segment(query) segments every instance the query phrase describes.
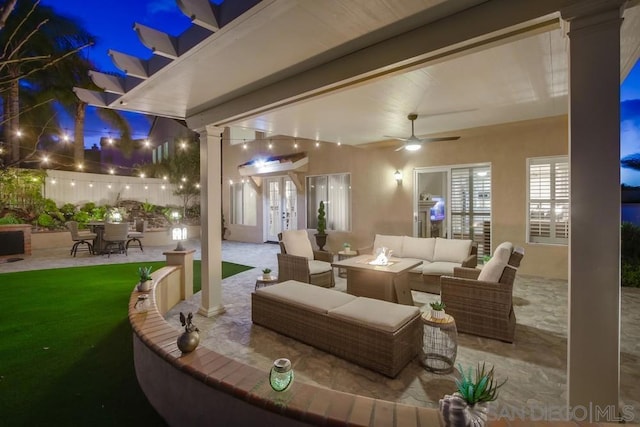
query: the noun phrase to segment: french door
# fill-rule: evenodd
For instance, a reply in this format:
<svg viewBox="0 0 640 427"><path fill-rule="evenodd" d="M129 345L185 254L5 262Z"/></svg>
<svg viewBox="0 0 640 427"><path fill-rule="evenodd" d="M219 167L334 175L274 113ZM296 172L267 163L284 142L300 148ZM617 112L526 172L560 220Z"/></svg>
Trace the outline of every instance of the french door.
<svg viewBox="0 0 640 427"><path fill-rule="evenodd" d="M283 231L297 229L297 196L295 184L289 177L272 177L265 179L264 192L265 210L264 228L266 232L265 240L275 242L279 241L277 235Z"/></svg>

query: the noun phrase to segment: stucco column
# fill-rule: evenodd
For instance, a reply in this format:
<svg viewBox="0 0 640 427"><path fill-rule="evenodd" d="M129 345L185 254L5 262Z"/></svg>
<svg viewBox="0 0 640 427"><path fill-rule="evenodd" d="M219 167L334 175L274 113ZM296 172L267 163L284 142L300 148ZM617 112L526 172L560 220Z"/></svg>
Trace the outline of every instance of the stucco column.
<svg viewBox="0 0 640 427"><path fill-rule="evenodd" d="M180 266L181 268L180 278L181 288L181 300L186 300L192 297L193 293L193 255L196 251L192 249L193 250L177 251L168 251L163 253L166 258L166 265L171 266Z"/></svg>
<svg viewBox="0 0 640 427"><path fill-rule="evenodd" d="M570 21L570 70L569 145L571 176L571 220L569 258L568 364L567 369L569 415L575 418L584 416L583 406L587 411L588 421L612 420L617 416L619 404L620 348L620 202L620 34L622 1L586 1L573 8L562 11L562 17Z"/></svg>
<svg viewBox="0 0 640 427"><path fill-rule="evenodd" d="M201 315L209 317L225 312L222 302L222 286L221 219L221 134L224 129L207 125L206 129L199 130L200 140L201 230L201 282L202 286L201 295L201 306L198 311Z"/></svg>

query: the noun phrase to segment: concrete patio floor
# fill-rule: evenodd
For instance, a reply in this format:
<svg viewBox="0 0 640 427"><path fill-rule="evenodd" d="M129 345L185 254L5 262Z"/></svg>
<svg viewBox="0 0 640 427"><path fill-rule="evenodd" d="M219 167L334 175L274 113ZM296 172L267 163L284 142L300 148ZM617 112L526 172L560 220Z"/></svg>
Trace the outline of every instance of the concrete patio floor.
<svg viewBox="0 0 640 427"><path fill-rule="evenodd" d="M273 360L279 357L287 357L292 361L297 381L303 381L334 389L392 401L435 408L440 397L455 390L454 374L439 375L426 372L415 359L393 380L251 323L250 296L262 268L269 267L276 272L279 246L271 244L253 244L223 241L223 260L256 267L223 281L223 301L227 312L209 319L196 314L200 296L199 292L191 300L180 303L165 316L169 322L179 328L178 312L194 311L194 322L201 331L201 344L238 360L268 371ZM466 368L483 361L495 367L498 380L508 379L491 410L493 414L516 418L523 413L541 419L553 419L566 401L567 315L567 282L528 276L518 276L514 290L514 305L518 321L515 342L511 344L460 333L457 362ZM621 404L629 421L640 422L640 289L622 288L621 352ZM15 271L113 263L154 261L164 259L162 252L173 249L174 245L159 247L145 247L145 253L133 248L128 255L92 256L85 253L71 258L67 248L39 250L25 260L11 263L0 263L0 273ZM416 304L424 311L437 296L414 291L413 296ZM196 249L195 258L200 259L199 240L189 240L184 247ZM345 291L346 281L336 275L336 289Z"/></svg>

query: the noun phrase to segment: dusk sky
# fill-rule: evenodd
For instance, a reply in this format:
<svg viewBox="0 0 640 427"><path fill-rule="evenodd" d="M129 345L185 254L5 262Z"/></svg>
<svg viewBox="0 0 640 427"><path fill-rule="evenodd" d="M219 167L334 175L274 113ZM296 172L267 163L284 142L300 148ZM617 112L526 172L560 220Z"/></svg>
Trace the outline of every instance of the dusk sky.
<svg viewBox="0 0 640 427"><path fill-rule="evenodd" d="M144 58L151 57L151 51L141 43L133 29L134 21L177 36L190 25L189 19L181 13L174 0L42 0L42 4L52 7L64 15L78 19L97 39L96 45L87 50L88 56L98 67L100 71L121 72L112 62L107 53L109 49ZM640 60L621 84L621 157L640 153ZM90 147L93 143L97 143L101 136L107 136L109 132L105 124L96 117L90 109L86 126L86 146ZM139 114L126 114L134 129L134 138L146 137L151 121ZM640 171L626 168L621 168L621 182L630 185L640 186ZM71 118L67 118L68 127L72 128Z"/></svg>

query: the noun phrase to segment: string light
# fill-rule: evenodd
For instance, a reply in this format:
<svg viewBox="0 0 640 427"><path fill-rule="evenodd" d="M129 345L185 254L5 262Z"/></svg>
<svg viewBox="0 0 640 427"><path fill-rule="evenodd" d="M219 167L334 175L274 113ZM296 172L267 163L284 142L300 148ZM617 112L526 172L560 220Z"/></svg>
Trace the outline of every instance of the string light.
<svg viewBox="0 0 640 427"><path fill-rule="evenodd" d="M188 179L184 176L181 178L182 182L186 182L187 180Z"/></svg>
<svg viewBox="0 0 640 427"><path fill-rule="evenodd" d="M63 136L63 141L65 142L69 142L69 138L70 139L68 135L68 134L65 133Z"/></svg>
<svg viewBox="0 0 640 427"><path fill-rule="evenodd" d="M316 148L317 146L318 148L320 144L317 140L315 143Z"/></svg>
<svg viewBox="0 0 640 427"><path fill-rule="evenodd" d="M42 158L42 162L46 164L47 163L49 162L49 157L45 155Z"/></svg>
<svg viewBox="0 0 640 427"><path fill-rule="evenodd" d="M273 143L272 145L271 139L268 145L268 148L271 149L273 148Z"/></svg>
<svg viewBox="0 0 640 427"><path fill-rule="evenodd" d="M81 163L77 165L77 167L79 170L83 170L84 167L82 163Z"/></svg>
<svg viewBox="0 0 640 427"><path fill-rule="evenodd" d="M149 140L147 138L144 142L144 146L146 147L150 147L151 144Z"/></svg>
<svg viewBox="0 0 640 427"><path fill-rule="evenodd" d="M111 186L113 185L109 184L107 185L108 189L111 189L113 187Z"/></svg>
<svg viewBox="0 0 640 427"><path fill-rule="evenodd" d="M126 189L128 190L130 187L129 185L126 185L125 188Z"/></svg>
<svg viewBox="0 0 640 427"><path fill-rule="evenodd" d="M140 173L140 178L145 178L145 174L144 173Z"/></svg>
<svg viewBox="0 0 640 427"><path fill-rule="evenodd" d="M161 188L163 190L165 190L166 186L164 185L162 185Z"/></svg>
<svg viewBox="0 0 640 427"><path fill-rule="evenodd" d="M17 130L16 132L16 136L19 137L23 136L22 135L22 131L21 130Z"/></svg>
<svg viewBox="0 0 640 427"><path fill-rule="evenodd" d="M93 188L93 183L89 183L89 187L92 188Z"/></svg>
<svg viewBox="0 0 640 427"><path fill-rule="evenodd" d="M73 187L75 186L75 181L71 181L70 185Z"/></svg>
<svg viewBox="0 0 640 427"><path fill-rule="evenodd" d="M110 167L109 172L112 176L115 172L116 171L112 168L111 169Z"/></svg>
<svg viewBox="0 0 640 427"><path fill-rule="evenodd" d="M184 150L188 147L187 146L186 142L183 141L182 143L181 141L180 148Z"/></svg>

